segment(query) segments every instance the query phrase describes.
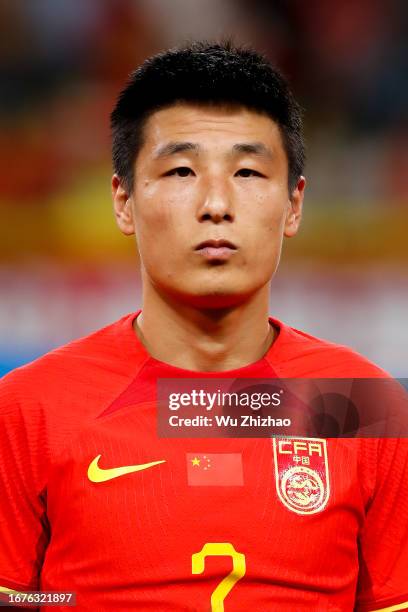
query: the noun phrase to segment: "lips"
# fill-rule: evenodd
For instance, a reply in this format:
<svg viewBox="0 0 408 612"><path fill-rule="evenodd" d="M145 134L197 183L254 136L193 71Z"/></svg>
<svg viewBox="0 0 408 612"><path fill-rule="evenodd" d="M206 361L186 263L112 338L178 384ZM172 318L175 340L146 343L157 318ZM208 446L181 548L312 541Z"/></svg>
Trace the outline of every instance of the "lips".
<svg viewBox="0 0 408 612"><path fill-rule="evenodd" d="M236 253L238 247L230 241L223 239L214 239L201 242L194 250L207 261L219 264L226 261Z"/></svg>
<svg viewBox="0 0 408 612"><path fill-rule="evenodd" d="M224 239L215 239L217 240L211 239L213 240L208 240L200 243L195 249L195 250L199 250L207 248L212 248L216 249L221 248L225 248L235 250L237 249L236 245L229 241Z"/></svg>

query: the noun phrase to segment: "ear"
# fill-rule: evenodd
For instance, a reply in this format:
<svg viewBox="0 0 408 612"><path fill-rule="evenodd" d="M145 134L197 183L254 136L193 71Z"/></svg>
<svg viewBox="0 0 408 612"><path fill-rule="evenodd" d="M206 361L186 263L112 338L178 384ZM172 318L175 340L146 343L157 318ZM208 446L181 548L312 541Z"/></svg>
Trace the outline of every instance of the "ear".
<svg viewBox="0 0 408 612"><path fill-rule="evenodd" d="M117 224L120 230L126 235L133 235L135 232L132 205L132 200L127 191L123 186L122 182L117 174L113 174L111 183L113 203L114 211Z"/></svg>
<svg viewBox="0 0 408 612"><path fill-rule="evenodd" d="M301 176L295 188L292 193L289 201L289 205L285 222L284 235L287 237L291 237L295 235L299 229L302 213L304 194L306 183L305 177Z"/></svg>

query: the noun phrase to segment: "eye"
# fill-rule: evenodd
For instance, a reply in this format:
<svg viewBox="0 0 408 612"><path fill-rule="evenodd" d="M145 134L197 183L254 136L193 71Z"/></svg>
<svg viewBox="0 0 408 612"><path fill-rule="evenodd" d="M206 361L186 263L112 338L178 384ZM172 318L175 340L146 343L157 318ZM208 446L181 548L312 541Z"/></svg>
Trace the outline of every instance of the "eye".
<svg viewBox="0 0 408 612"><path fill-rule="evenodd" d="M265 176L263 175L259 172L255 170L247 168L242 168L236 172L236 176L239 176L244 178L248 178L251 176L255 176L261 177Z"/></svg>
<svg viewBox="0 0 408 612"><path fill-rule="evenodd" d="M166 172L164 176L171 176L175 175L181 177L186 177L190 175L194 176L194 173L191 168L187 167L177 167Z"/></svg>

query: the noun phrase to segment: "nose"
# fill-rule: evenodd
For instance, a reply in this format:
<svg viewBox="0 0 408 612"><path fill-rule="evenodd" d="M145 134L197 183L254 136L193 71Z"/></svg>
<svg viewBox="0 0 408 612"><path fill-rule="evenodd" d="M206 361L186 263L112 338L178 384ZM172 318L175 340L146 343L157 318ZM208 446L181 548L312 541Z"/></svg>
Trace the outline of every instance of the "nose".
<svg viewBox="0 0 408 612"><path fill-rule="evenodd" d="M234 220L233 207L230 194L227 186L221 180L217 180L208 185L205 192L202 197L200 205L198 209L198 218L200 222L207 221L211 221L217 224L223 221L231 222Z"/></svg>

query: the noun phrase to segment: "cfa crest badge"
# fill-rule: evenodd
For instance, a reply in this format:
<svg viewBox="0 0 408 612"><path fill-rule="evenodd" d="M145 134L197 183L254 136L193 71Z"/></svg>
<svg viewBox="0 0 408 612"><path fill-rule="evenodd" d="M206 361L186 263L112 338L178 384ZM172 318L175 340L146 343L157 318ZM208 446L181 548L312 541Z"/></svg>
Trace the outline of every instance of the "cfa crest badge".
<svg viewBox="0 0 408 612"><path fill-rule="evenodd" d="M330 494L330 487L327 452L327 440L318 438L277 437L273 439L275 478L277 493L280 500L286 508L300 515L314 514L323 510L327 504Z"/></svg>

